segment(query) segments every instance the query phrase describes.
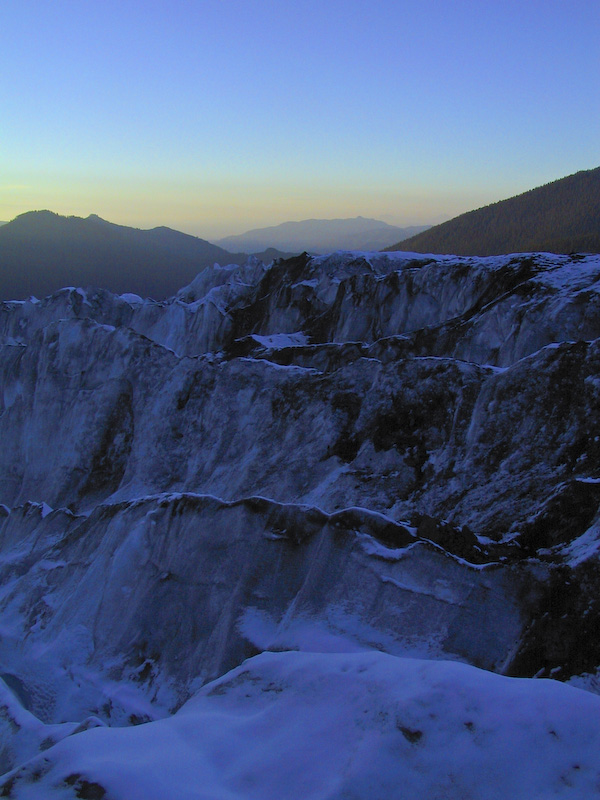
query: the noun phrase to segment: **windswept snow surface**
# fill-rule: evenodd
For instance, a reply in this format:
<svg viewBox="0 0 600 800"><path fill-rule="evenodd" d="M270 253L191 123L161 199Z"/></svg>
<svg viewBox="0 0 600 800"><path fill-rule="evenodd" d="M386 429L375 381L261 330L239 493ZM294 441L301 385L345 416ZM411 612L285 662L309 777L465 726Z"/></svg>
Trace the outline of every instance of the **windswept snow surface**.
<svg viewBox="0 0 600 800"><path fill-rule="evenodd" d="M171 718L127 729L98 728L70 736L4 778L4 794L17 799L91 797L112 800L273 800L412 799L427 800L546 800L552 797L591 800L600 796L600 698L555 682L505 678L456 663L403 659L380 653L324 654L288 652L260 654L204 688Z"/></svg>

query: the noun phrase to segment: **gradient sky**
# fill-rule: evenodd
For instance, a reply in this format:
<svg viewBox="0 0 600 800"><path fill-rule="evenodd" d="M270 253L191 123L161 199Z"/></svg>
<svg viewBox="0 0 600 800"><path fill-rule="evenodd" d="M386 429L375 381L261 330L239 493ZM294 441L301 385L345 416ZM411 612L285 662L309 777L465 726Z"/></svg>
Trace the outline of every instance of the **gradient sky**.
<svg viewBox="0 0 600 800"><path fill-rule="evenodd" d="M145 0L5 0L0 20L0 221L39 207L84 217L93 212L114 222L142 227L164 224L209 238L296 218L372 216L399 224L428 223L492 202L600 163L600 3L596 0L425 0Z"/></svg>

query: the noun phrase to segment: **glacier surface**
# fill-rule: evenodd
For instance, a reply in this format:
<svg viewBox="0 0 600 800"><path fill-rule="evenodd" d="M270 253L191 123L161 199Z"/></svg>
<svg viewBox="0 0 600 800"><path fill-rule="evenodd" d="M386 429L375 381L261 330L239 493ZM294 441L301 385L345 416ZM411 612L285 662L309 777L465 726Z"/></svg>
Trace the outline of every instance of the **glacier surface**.
<svg viewBox="0 0 600 800"><path fill-rule="evenodd" d="M598 691L600 600L600 474L600 256L525 254L488 258L344 252L263 264L208 268L173 298L161 302L72 286L44 299L0 304L0 751L2 796L141 798L390 797L594 797L600 792L598 698L588 690Z"/></svg>

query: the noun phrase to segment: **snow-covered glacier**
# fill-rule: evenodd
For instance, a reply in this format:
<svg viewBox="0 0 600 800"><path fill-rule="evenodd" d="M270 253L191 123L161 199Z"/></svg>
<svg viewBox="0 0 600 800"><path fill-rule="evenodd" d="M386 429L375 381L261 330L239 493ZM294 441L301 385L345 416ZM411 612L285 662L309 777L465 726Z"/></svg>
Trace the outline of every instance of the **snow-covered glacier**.
<svg viewBox="0 0 600 800"><path fill-rule="evenodd" d="M160 302L88 288L66 288L47 298L0 304L0 729L1 797L185 798L592 797L600 795L598 688L600 683L600 523L600 256L525 254L480 259L393 253L336 253L264 264L208 268L172 299Z"/></svg>

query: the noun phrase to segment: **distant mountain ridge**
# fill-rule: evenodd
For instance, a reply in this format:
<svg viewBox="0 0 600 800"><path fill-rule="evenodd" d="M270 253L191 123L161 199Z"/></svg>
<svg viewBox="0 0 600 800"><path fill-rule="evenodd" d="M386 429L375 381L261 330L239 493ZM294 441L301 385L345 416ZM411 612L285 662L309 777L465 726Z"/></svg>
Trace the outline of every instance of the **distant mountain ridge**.
<svg viewBox="0 0 600 800"><path fill-rule="evenodd" d="M403 239L425 230L430 226L414 226L403 228L391 225L380 220L360 217L341 219L313 219L286 222L279 225L251 230L245 233L216 240L218 245L227 249L241 249L247 252L257 252L269 247L295 252L327 253L338 250L381 250Z"/></svg>
<svg viewBox="0 0 600 800"><path fill-rule="evenodd" d="M22 299L32 295L42 297L68 285L84 286L95 285L117 293L129 292L161 299L173 295L181 285L188 283L203 269L217 262L223 265L244 263L248 257L246 253L231 253L205 240L165 227L145 230L114 224L92 214L86 218L62 216L50 211L33 211L20 215L0 228L0 299ZM269 260L288 254L270 251L263 256Z"/></svg>
<svg viewBox="0 0 600 800"><path fill-rule="evenodd" d="M522 252L546 251L561 254L575 252L600 252L600 167L579 172L528 191L516 196L461 215L408 239L396 243L388 250L402 250L426 253L483 256Z"/></svg>

